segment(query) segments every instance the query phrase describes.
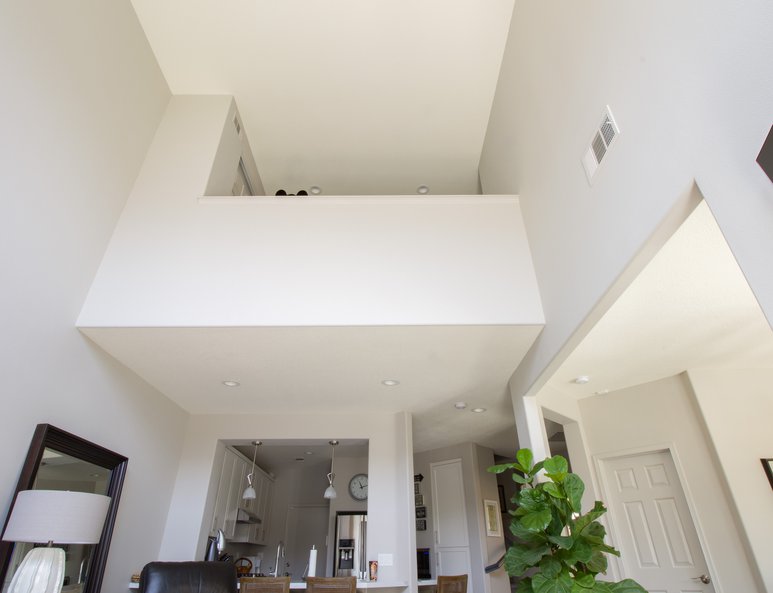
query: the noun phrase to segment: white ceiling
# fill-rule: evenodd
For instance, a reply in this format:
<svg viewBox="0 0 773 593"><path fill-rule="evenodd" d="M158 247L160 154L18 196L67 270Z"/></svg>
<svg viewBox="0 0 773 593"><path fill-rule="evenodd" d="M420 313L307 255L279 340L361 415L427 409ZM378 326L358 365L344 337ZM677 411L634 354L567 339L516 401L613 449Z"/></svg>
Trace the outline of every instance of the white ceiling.
<svg viewBox="0 0 773 593"><path fill-rule="evenodd" d="M653 381L691 369L712 368L773 368L773 333L718 227L707 205L704 201L670 239L564 363L547 384L552 388L575 397L585 397ZM574 379L583 375L590 376L590 381L583 385L574 383Z"/></svg>
<svg viewBox="0 0 773 593"><path fill-rule="evenodd" d="M513 409L506 388L509 379L538 334L542 326L387 326L383 327L260 327L238 328L85 328L80 330L189 413L198 414L233 414L308 413L321 415L345 413L396 412L406 410L414 414L414 449L422 451L465 441L475 441L506 453L515 450ZM453 407L456 401L466 401L470 408L460 411ZM239 387L224 387L223 380L238 380ZM387 378L401 382L392 387L381 384ZM471 413L473 407L486 407L486 413Z"/></svg>
<svg viewBox="0 0 773 593"><path fill-rule="evenodd" d="M131 0L173 94L234 94L266 192L272 194L281 187L292 193L318 184L326 195L413 194L421 183L428 185L433 194L478 194L478 164L515 0L367 0L328 0L324 2L248 0L213 1L164 0Z"/></svg>
<svg viewBox="0 0 773 593"><path fill-rule="evenodd" d="M237 0L228 2L131 0L173 94L234 94L267 192L282 188L291 193L318 184L325 194L412 194L420 183L428 185L434 194L478 193L477 167L513 7L513 0L410 1L406 0L331 0L324 2ZM508 456L515 450L513 411L505 385L540 329L535 327L483 327L107 328L83 332L191 413L262 413L303 411L322 415L350 411L411 411L414 416L414 441L417 452L471 439ZM576 398L638 384L701 366L770 366L773 361L773 336L706 207L702 205L552 378L549 385ZM483 415L454 409L456 400L489 409ZM584 387L570 381L581 373L592 377ZM225 378L241 381L239 388L223 387ZM401 381L395 388L380 384L388 377Z"/></svg>

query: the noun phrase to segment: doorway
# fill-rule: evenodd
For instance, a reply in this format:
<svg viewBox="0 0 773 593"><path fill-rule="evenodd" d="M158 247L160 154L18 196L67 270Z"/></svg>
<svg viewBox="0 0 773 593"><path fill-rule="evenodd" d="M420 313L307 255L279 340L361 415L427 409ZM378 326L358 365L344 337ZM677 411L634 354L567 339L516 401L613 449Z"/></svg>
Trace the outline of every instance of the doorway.
<svg viewBox="0 0 773 593"><path fill-rule="evenodd" d="M670 449L607 458L599 460L600 472L613 525L618 538L617 546L621 553L620 561L625 577L636 579L646 590L667 593L699 592L714 593L707 564Z"/></svg>

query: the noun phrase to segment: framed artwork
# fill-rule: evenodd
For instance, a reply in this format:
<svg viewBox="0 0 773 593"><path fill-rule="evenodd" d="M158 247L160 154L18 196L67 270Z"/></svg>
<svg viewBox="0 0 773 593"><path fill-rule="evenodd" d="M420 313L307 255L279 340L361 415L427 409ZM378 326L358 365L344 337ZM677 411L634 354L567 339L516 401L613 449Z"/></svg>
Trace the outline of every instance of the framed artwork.
<svg viewBox="0 0 773 593"><path fill-rule="evenodd" d="M421 494L420 489L420 482L414 482L414 493L415 495L419 495Z"/></svg>
<svg viewBox="0 0 773 593"><path fill-rule="evenodd" d="M773 488L773 458L762 458L761 461L768 479L771 485L771 488Z"/></svg>
<svg viewBox="0 0 773 593"><path fill-rule="evenodd" d="M426 531L426 519L416 519L416 530L419 531Z"/></svg>
<svg viewBox="0 0 773 593"><path fill-rule="evenodd" d="M492 500L484 500L484 516L487 536L496 537L502 535L501 524L501 518L498 501Z"/></svg>
<svg viewBox="0 0 773 593"><path fill-rule="evenodd" d="M423 495L419 494L415 496L415 506L423 506L424 504Z"/></svg>
<svg viewBox="0 0 773 593"><path fill-rule="evenodd" d="M424 506L417 506L415 512L416 518L420 519L425 518L426 518L427 514L426 513L426 507Z"/></svg>

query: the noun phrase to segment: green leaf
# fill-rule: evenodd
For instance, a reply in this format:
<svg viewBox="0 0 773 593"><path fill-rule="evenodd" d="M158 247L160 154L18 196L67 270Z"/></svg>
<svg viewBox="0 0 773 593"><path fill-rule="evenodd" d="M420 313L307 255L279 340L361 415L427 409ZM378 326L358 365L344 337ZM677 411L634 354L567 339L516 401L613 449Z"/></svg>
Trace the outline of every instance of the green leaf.
<svg viewBox="0 0 773 593"><path fill-rule="evenodd" d="M544 468L547 474L564 474L568 473L568 463L566 459L562 456L556 455L544 461Z"/></svg>
<svg viewBox="0 0 773 593"><path fill-rule="evenodd" d="M510 522L510 532L517 538L525 543L535 543L539 542L542 543L546 541L545 535L540 532L535 532L527 529L517 520L515 520Z"/></svg>
<svg viewBox="0 0 773 593"><path fill-rule="evenodd" d="M575 534L579 534L588 525L606 513L606 509L601 501L595 501L594 508L590 511L574 520L574 526Z"/></svg>
<svg viewBox="0 0 773 593"><path fill-rule="evenodd" d="M523 527L530 531L535 532L545 530L552 520L552 514L549 509L544 509L542 510L530 512L521 517L520 522Z"/></svg>
<svg viewBox="0 0 773 593"><path fill-rule="evenodd" d="M595 577L591 574L583 574L575 576L575 583L580 587L584 589L590 589L594 586L595 582Z"/></svg>
<svg viewBox="0 0 773 593"><path fill-rule="evenodd" d="M577 539L571 548L571 552L578 562L586 563L590 561L593 555L594 551L590 543L589 543L583 539Z"/></svg>
<svg viewBox="0 0 773 593"><path fill-rule="evenodd" d="M585 488L584 484L581 478L575 474L570 473L566 475L562 484L573 511L579 513L581 509L581 501Z"/></svg>
<svg viewBox="0 0 773 593"><path fill-rule="evenodd" d="M626 579L616 583L611 583L610 589L611 593L648 593L640 584L635 581L631 579Z"/></svg>
<svg viewBox="0 0 773 593"><path fill-rule="evenodd" d="M498 464L487 468L487 471L492 473L499 474L509 470L515 470L523 472L523 467L516 463L506 463L504 464Z"/></svg>
<svg viewBox="0 0 773 593"><path fill-rule="evenodd" d="M523 484L531 484L533 480L529 478L525 478L524 476L519 473L513 472L512 474L512 478L516 483Z"/></svg>
<svg viewBox="0 0 773 593"><path fill-rule="evenodd" d="M592 588L590 593L612 593L611 584L603 581L599 581L594 584L593 590Z"/></svg>
<svg viewBox="0 0 773 593"><path fill-rule="evenodd" d="M538 565L541 559L550 552L549 546L545 545L533 547L522 545L514 545L507 550L504 563L506 571L513 576L519 576L523 575L525 571L534 566Z"/></svg>
<svg viewBox="0 0 773 593"><path fill-rule="evenodd" d="M532 587L531 578L525 578L520 581L514 593L534 593Z"/></svg>
<svg viewBox="0 0 773 593"><path fill-rule="evenodd" d="M592 555L590 560L585 563L588 570L596 574L601 573L605 573L608 566L608 562L606 557L603 552L599 550L595 550Z"/></svg>
<svg viewBox="0 0 773 593"><path fill-rule="evenodd" d="M527 511L536 511L548 508L545 495L541 489L531 488L520 490L518 497L518 505Z"/></svg>
<svg viewBox="0 0 773 593"><path fill-rule="evenodd" d="M518 462L524 469L526 473L530 473L533 466L533 454L531 450L527 448L519 450L516 454L516 459Z"/></svg>
<svg viewBox="0 0 773 593"><path fill-rule="evenodd" d="M561 572L562 568L562 564L557 560L551 556L547 556L542 559L539 565L540 572L548 578L555 578Z"/></svg>
<svg viewBox="0 0 773 593"><path fill-rule="evenodd" d="M574 539L570 536L556 536L550 535L547 539L552 543L556 545L562 549L570 549L574 541Z"/></svg>
<svg viewBox="0 0 773 593"><path fill-rule="evenodd" d="M552 483L546 483L542 485L543 490L551 496L555 498L563 499L564 495L557 484L550 482Z"/></svg>
<svg viewBox="0 0 773 593"><path fill-rule="evenodd" d="M532 586L535 593L571 593L573 581L569 572L565 570L556 577L548 579L544 574L536 574L532 579Z"/></svg>
<svg viewBox="0 0 773 593"><path fill-rule="evenodd" d="M589 542L597 544L603 544L606 533L604 526L597 521L593 521L583 530L581 535Z"/></svg>

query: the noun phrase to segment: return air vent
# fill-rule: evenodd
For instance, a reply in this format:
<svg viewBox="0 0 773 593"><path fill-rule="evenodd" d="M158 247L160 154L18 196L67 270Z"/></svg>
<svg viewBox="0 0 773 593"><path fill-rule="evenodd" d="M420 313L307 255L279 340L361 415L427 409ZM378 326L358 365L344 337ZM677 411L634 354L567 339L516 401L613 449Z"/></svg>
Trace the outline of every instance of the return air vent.
<svg viewBox="0 0 773 593"><path fill-rule="evenodd" d="M234 115L233 122L237 135L241 135L241 125L237 115Z"/></svg>
<svg viewBox="0 0 773 593"><path fill-rule="evenodd" d="M595 130L590 145L582 159L582 163L588 180L590 184L598 168L614 141L620 133L611 112L609 106L607 106L597 130Z"/></svg>

